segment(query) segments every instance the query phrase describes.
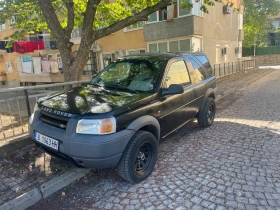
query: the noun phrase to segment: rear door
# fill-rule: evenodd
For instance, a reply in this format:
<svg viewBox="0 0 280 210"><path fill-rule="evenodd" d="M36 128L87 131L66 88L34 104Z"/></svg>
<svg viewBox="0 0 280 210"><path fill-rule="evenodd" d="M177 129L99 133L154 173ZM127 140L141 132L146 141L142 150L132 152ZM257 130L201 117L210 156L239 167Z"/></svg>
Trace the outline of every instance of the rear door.
<svg viewBox="0 0 280 210"><path fill-rule="evenodd" d="M195 107L193 103L194 99L190 76L186 66L185 60L183 59L177 59L171 62L168 68L167 74L163 77L163 88L167 88L172 84L181 84L184 88L184 93L182 94L165 96L161 98L161 110L162 114L161 115L160 120L162 131L162 136L164 137L181 126L187 122L192 118L195 113Z"/></svg>

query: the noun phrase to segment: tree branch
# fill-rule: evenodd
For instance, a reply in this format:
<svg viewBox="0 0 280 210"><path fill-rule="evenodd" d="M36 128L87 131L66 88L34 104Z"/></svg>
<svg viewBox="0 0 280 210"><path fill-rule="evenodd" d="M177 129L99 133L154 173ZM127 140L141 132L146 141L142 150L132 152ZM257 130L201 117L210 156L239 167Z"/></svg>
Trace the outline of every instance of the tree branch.
<svg viewBox="0 0 280 210"><path fill-rule="evenodd" d="M127 27L140 21L146 21L148 16L152 13L155 12L161 8L168 5L168 4L172 2L172 0L161 0L159 3L153 6L147 8L138 13L137 13L133 16L128 17L120 21L105 28L100 29L94 32L92 39L97 40L105 36L111 35L110 34L120 30L123 28Z"/></svg>
<svg viewBox="0 0 280 210"><path fill-rule="evenodd" d="M66 6L68 15L67 26L64 30L67 37L68 36L70 38L72 31L74 27L74 17L75 19L74 10L74 4L73 0L63 0L63 1Z"/></svg>
<svg viewBox="0 0 280 210"><path fill-rule="evenodd" d="M65 44L65 34L63 28L62 28L58 19L55 11L52 5L52 4L51 0L38 0L38 3L44 16L47 23L49 27L52 32L54 38L58 43L58 45L62 45Z"/></svg>
<svg viewBox="0 0 280 210"><path fill-rule="evenodd" d="M92 37L93 25L93 24L96 13L97 8L101 1L102 0L88 0L86 11L84 15L84 17L82 29L82 35L81 40L86 39L88 39L91 35Z"/></svg>

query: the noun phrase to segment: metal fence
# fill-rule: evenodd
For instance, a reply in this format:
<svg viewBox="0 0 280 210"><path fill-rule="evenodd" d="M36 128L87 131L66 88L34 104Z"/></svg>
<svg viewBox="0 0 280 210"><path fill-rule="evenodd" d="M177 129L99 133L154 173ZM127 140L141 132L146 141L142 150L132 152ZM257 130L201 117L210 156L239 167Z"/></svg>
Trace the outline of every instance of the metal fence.
<svg viewBox="0 0 280 210"><path fill-rule="evenodd" d="M0 89L0 145L4 144L14 139L27 134L28 132L28 121L37 100L40 98L57 91L66 90L74 86L84 84L89 82L87 81L78 81L74 82L58 83L54 84L22 87L5 89Z"/></svg>
<svg viewBox="0 0 280 210"><path fill-rule="evenodd" d="M228 75L242 71L252 69L254 69L256 65L254 58L253 60L240 61L236 62L231 62L220 64L215 64L214 67L214 75L218 77L222 77Z"/></svg>

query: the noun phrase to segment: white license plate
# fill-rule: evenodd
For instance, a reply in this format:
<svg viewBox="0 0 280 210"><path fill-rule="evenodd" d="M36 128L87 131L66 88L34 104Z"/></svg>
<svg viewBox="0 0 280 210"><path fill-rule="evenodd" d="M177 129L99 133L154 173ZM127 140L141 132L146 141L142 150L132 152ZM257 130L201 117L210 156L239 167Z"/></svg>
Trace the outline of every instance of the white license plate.
<svg viewBox="0 0 280 210"><path fill-rule="evenodd" d="M39 142L53 149L58 151L59 143L59 141L44 135L35 131L34 134L34 139Z"/></svg>

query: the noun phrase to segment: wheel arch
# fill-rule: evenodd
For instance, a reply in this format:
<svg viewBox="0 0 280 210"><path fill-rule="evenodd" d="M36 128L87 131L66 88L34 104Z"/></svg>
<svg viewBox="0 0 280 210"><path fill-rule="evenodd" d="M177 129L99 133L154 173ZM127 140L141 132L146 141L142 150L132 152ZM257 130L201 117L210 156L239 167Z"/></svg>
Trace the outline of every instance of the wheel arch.
<svg viewBox="0 0 280 210"><path fill-rule="evenodd" d="M155 117L149 115L145 115L145 116L140 117L133 121L127 128L127 129L136 131L140 130L144 130L152 133L157 138L158 142L160 138L160 125L158 121Z"/></svg>
<svg viewBox="0 0 280 210"><path fill-rule="evenodd" d="M209 97L214 99L214 101L216 97L215 90L213 88L209 88L206 92L203 99L203 102L200 107L200 110L202 110L205 105L206 102Z"/></svg>

